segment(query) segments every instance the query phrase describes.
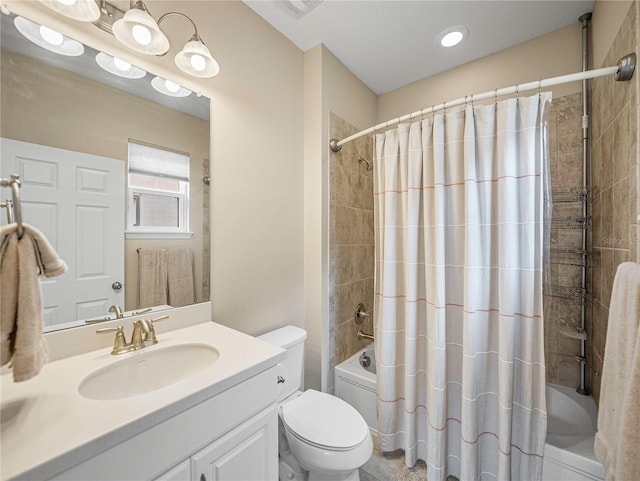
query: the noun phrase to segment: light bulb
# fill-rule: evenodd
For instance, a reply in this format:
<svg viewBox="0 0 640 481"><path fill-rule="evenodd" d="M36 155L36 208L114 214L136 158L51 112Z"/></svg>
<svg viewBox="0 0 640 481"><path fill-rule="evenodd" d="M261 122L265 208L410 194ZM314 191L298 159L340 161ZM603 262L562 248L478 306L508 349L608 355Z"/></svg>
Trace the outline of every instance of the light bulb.
<svg viewBox="0 0 640 481"><path fill-rule="evenodd" d="M123 72L127 71L131 68L131 64L122 60L118 58L114 57L113 60L114 64L118 70L123 71Z"/></svg>
<svg viewBox="0 0 640 481"><path fill-rule="evenodd" d="M132 29L132 35L136 42L142 45L149 45L151 42L151 33L148 28L139 24L135 24Z"/></svg>
<svg viewBox="0 0 640 481"><path fill-rule="evenodd" d="M443 47L451 47L456 45L461 42L464 37L463 33L459 31L453 31L443 36L440 42Z"/></svg>
<svg viewBox="0 0 640 481"><path fill-rule="evenodd" d="M58 2L66 6L71 6L76 4L77 0L58 0Z"/></svg>
<svg viewBox="0 0 640 481"><path fill-rule="evenodd" d="M206 62L203 56L198 54L195 54L191 56L190 61L191 65L195 70L200 72L204 70L206 66Z"/></svg>
<svg viewBox="0 0 640 481"><path fill-rule="evenodd" d="M40 26L39 30L40 34L45 41L51 45L58 46L62 44L64 40L64 38L62 34L45 26Z"/></svg>
<svg viewBox="0 0 640 481"><path fill-rule="evenodd" d="M178 92L180 90L180 86L177 84L169 80L165 80L165 86L168 91L174 93Z"/></svg>

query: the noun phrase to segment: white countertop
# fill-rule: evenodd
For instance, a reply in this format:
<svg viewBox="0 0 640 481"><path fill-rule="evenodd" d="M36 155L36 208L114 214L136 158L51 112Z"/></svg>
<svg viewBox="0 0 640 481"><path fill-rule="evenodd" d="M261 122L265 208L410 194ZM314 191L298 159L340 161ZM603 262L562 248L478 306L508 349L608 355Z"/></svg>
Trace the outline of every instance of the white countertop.
<svg viewBox="0 0 640 481"><path fill-rule="evenodd" d="M0 376L1 424L0 476L3 480L21 476L31 479L51 477L131 437L192 407L269 368L284 358L285 351L252 337L213 322L205 323L158 334L159 344L138 351L116 356L110 354L111 348L102 349L47 363L38 376L26 382L14 384L11 373ZM77 388L86 376L109 364L153 350L179 344L194 342L211 345L219 351L219 359L209 367L174 384L149 393L117 400L100 401L84 398Z"/></svg>

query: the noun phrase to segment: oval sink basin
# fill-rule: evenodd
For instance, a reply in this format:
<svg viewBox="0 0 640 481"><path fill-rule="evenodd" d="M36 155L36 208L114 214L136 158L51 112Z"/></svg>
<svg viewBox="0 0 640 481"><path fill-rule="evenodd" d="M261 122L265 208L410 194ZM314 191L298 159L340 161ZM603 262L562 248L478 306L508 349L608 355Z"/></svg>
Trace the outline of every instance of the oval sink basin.
<svg viewBox="0 0 640 481"><path fill-rule="evenodd" d="M126 398L151 392L163 388L180 381L201 371L215 363L219 357L219 352L213 347L202 344L182 344L159 349L132 353L131 357L116 362L98 370L89 375L80 383L79 390L80 394L87 398L97 400L113 400Z"/></svg>

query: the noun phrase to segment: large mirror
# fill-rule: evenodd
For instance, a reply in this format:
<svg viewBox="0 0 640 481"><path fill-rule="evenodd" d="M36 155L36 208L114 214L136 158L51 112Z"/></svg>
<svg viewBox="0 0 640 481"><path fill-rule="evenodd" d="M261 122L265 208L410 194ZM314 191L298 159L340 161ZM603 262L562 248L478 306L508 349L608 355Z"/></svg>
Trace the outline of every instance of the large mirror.
<svg viewBox="0 0 640 481"><path fill-rule="evenodd" d="M66 275L42 281L45 331L82 325L88 320L99 320L148 309L158 309L209 301L209 99L73 41L14 15L1 15L1 117L0 132L2 152L0 174L4 179L14 172L21 176L20 196L23 221L41 231L70 268ZM0 210L1 224L8 223L6 206ZM10 189L2 189L2 202L11 198ZM66 55L52 51L61 47Z"/></svg>

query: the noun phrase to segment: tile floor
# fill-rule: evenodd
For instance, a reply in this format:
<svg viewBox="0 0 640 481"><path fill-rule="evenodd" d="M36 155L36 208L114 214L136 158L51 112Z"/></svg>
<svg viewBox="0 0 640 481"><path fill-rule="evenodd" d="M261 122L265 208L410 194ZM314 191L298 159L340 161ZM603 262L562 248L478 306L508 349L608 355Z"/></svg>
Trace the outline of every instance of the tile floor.
<svg viewBox="0 0 640 481"><path fill-rule="evenodd" d="M368 462L360 468L360 481L421 481L426 480L426 466L422 461L418 461L417 465L413 468L408 468L405 464L404 453L401 449L390 453L383 453L378 448L377 437L373 435L374 447L374 451L372 456Z"/></svg>
<svg viewBox="0 0 640 481"><path fill-rule="evenodd" d="M374 434L373 438L374 444L374 451L372 456L368 462L359 469L360 481L423 481L427 479L427 468L425 463L420 459L414 468L408 468L405 464L403 451L399 450L389 453L383 453L378 448L377 438ZM459 481L453 476L449 476L446 481Z"/></svg>

